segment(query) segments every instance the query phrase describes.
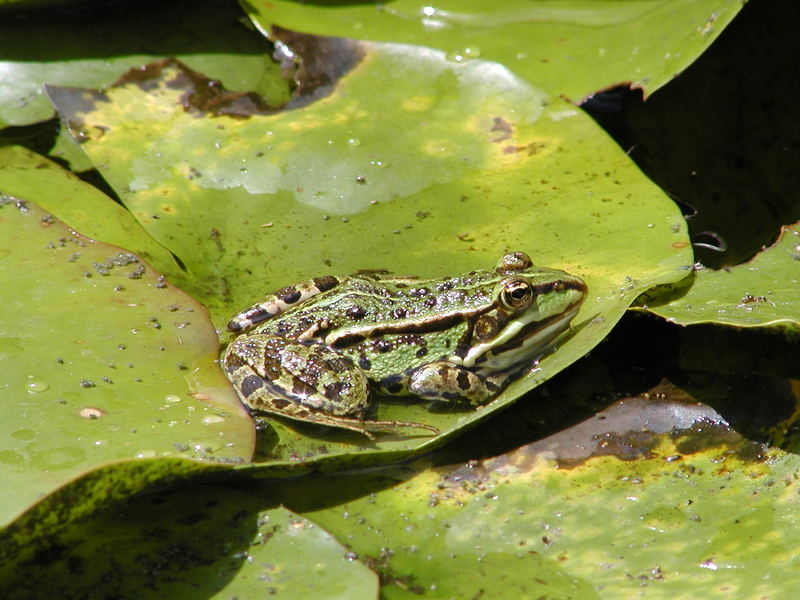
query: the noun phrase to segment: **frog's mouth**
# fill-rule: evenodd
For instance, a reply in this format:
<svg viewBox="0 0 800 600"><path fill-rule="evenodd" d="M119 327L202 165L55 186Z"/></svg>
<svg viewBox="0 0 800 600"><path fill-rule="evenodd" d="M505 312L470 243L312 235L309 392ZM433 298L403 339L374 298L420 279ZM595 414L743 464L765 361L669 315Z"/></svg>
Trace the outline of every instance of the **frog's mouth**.
<svg viewBox="0 0 800 600"><path fill-rule="evenodd" d="M512 331L508 341L489 348L474 347L464 358L462 363L466 366L475 366L477 372L482 375L488 375L512 369L523 362L536 360L549 351L551 343L561 334L569 328L570 323L577 314L581 306L583 298L566 311L543 320L516 324L516 331Z"/></svg>

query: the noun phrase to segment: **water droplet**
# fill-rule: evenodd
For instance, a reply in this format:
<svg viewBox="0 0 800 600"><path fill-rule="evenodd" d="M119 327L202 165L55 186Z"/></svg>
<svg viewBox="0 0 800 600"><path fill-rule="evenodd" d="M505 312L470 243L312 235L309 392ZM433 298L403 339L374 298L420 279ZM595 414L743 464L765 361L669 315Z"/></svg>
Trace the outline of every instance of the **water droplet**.
<svg viewBox="0 0 800 600"><path fill-rule="evenodd" d="M389 165L388 161L382 160L371 160L369 164L373 166L381 168L385 168L389 166Z"/></svg>
<svg viewBox="0 0 800 600"><path fill-rule="evenodd" d="M154 450L146 449L148 450L143 450L139 451L136 455L136 458L152 458L156 456L157 454L155 450Z"/></svg>
<svg viewBox="0 0 800 600"><path fill-rule="evenodd" d="M23 428L15 431L11 434L11 437L21 440L25 440L25 441L33 439L36 435L36 432L32 430Z"/></svg>
<svg viewBox="0 0 800 600"><path fill-rule="evenodd" d="M97 408L91 407L84 407L79 411L79 415L84 418L93 419L97 419L106 414L101 410Z"/></svg>
<svg viewBox="0 0 800 600"><path fill-rule="evenodd" d="M43 381L37 380L30 380L26 385L27 390L31 393L38 393L43 392L49 389L49 384Z"/></svg>
<svg viewBox="0 0 800 600"><path fill-rule="evenodd" d="M354 138L350 138L347 140L347 144L352 147L357 147L361 145L362 141L358 138L352 137Z"/></svg>
<svg viewBox="0 0 800 600"><path fill-rule="evenodd" d="M165 396L164 401L168 403L177 403L182 401L182 399L180 396L173 394L167 394L169 395Z"/></svg>
<svg viewBox="0 0 800 600"><path fill-rule="evenodd" d="M223 417L216 415L210 415L203 417L202 422L208 425L221 423L225 421Z"/></svg>
<svg viewBox="0 0 800 600"><path fill-rule="evenodd" d="M480 48L475 47L465 47L465 48L448 52L446 56L447 60L458 63L471 59L479 58L481 54Z"/></svg>
<svg viewBox="0 0 800 600"><path fill-rule="evenodd" d="M699 567L715 571L719 568L713 558L710 558L700 563Z"/></svg>
<svg viewBox="0 0 800 600"><path fill-rule="evenodd" d="M202 453L211 453L216 451L222 448L223 446L221 442L214 440L208 440L204 441L200 441L192 443L192 448L195 452Z"/></svg>

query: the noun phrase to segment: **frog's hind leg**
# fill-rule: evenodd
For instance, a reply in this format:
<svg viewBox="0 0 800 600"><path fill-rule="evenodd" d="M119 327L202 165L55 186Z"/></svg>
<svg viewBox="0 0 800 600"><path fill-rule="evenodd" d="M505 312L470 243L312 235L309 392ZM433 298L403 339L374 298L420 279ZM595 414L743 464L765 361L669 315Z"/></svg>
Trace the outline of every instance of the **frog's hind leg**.
<svg viewBox="0 0 800 600"><path fill-rule="evenodd" d="M249 408L301 421L353 430L374 439L371 430L384 428L419 427L438 432L434 427L417 423L394 421L372 421L359 418L368 406L369 388L367 377L350 359L323 345L302 343L295 340L256 334L236 338L229 346L223 361L229 378L243 403Z"/></svg>
<svg viewBox="0 0 800 600"><path fill-rule="evenodd" d="M274 317L284 312L290 308L316 295L329 290L340 284L340 279L332 276L326 276L307 280L291 286L287 286L269 295L262 301L236 314L227 324L227 329L232 332L240 333L250 330L258 324Z"/></svg>

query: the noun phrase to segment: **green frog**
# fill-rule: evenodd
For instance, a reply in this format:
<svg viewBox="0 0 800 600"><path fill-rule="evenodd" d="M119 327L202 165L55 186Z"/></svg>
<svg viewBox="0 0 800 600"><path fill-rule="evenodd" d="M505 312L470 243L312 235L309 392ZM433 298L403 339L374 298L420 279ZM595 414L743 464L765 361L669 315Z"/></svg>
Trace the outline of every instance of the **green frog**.
<svg viewBox="0 0 800 600"><path fill-rule="evenodd" d="M226 328L239 335L231 341L223 358L223 367L243 403L249 408L298 420L354 430L372 438L372 430L399 427L419 427L438 432L435 427L419 423L364 419L373 391L391 395L413 395L423 399L479 406L488 403L516 376L539 361L575 317L588 292L584 281L563 271L539 267L523 252L506 252L492 270L477 270L450 277L431 279L389 276L385 271L361 272L346 276L323 276L282 288L233 317Z"/></svg>

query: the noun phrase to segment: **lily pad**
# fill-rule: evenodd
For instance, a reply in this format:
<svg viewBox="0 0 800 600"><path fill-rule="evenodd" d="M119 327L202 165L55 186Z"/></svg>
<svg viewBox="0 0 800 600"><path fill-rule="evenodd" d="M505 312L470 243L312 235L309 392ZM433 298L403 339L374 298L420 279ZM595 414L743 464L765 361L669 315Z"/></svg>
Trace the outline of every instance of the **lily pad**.
<svg viewBox="0 0 800 600"><path fill-rule="evenodd" d="M250 493L223 487L194 487L136 497L109 513L98 515L47 539L38 539L3 561L0 570L0 590L6 598L51 597L89 598L101 590L105 597L167 598L209 597L272 598L360 598L377 597L378 577L360 562L349 559L345 548L318 525L281 507L262 509L263 502Z"/></svg>
<svg viewBox="0 0 800 600"><path fill-rule="evenodd" d="M433 4L425 0L397 0L386 3L303 3L286 0L274 0L269 2L242 2L254 21L265 32L273 25L308 33L384 42L402 42L440 49L454 61L468 61L477 57L502 63L516 74L557 96L564 96L576 102L597 91L625 83L651 93L670 81L710 45L741 8L742 2L729 0L651 0L635 2L612 0L513 0L500 3L488 3L477 0L445 0Z"/></svg>
<svg viewBox="0 0 800 600"><path fill-rule="evenodd" d="M689 597L726 598L734 588L738 597L779 597L797 584L799 530L797 477L800 461L796 455L768 449L740 437L715 411L687 400L674 397L629 399L567 431L491 459L444 466L431 465L434 456L372 478L357 474L325 479L316 484L270 486L268 499L297 510L349 543L355 555L381 573L385 598L409 598L428 593L437 597L566 597L578 599L645 597L650 598ZM349 495L350 501L333 504L328 499ZM576 442L586 444L581 455L575 454Z"/></svg>
<svg viewBox="0 0 800 600"><path fill-rule="evenodd" d="M345 76L327 86L324 97L279 112L239 109L240 96L217 87L209 95L207 81L178 62L161 62L126 76L104 93L60 87L48 90L63 119L88 154L145 229L185 263L187 271L171 273L172 281L206 303L220 328L235 313L275 289L309 277L371 269L434 277L491 267L505 250L525 250L540 265L562 268L587 280L591 294L574 323L576 334L489 407L473 412L433 412L418 402L381 402L376 418L431 423L444 432L457 431L508 404L581 356L602 339L638 294L652 286L685 278L692 259L682 217L674 204L652 185L590 119L567 103L552 98L497 64L483 61L453 62L442 52L409 46L296 36L289 43L329 51L310 58L354 66ZM362 437L273 421L276 427L263 444L265 458L302 460L344 452L384 450L388 453L425 448L446 438L384 435L375 446Z"/></svg>
<svg viewBox="0 0 800 600"><path fill-rule="evenodd" d="M129 6L122 10L117 4L69 14L58 12L48 18L41 12L35 20L21 14L16 17L5 13L0 21L0 120L0 128L10 125L25 125L52 118L53 108L43 93L45 83L99 87L112 83L122 71L162 57L178 56L194 67L223 80L233 89L257 89L268 101L280 104L288 100L289 90L280 78L273 77L279 67L262 56L267 48L265 41L241 24L241 14L236 4L225 0L201 2L180 1L149 4L144 11L141 6Z"/></svg>
<svg viewBox="0 0 800 600"><path fill-rule="evenodd" d="M35 199L40 207L83 234L96 240L127 248L151 263L159 270L174 270L178 268L171 254L151 237L132 216L129 212L98 190L48 159L19 146L0 147L0 193L21 198Z"/></svg>
<svg viewBox="0 0 800 600"><path fill-rule="evenodd" d="M750 261L736 266L719 270L701 269L695 273L693 278L675 287L660 288L642 298L642 308L678 324L715 323L740 327L779 327L797 331L800 320L800 223L782 228L780 237L774 245L758 254Z"/></svg>
<svg viewBox="0 0 800 600"><path fill-rule="evenodd" d="M121 460L167 456L182 457L206 463L238 464L250 460L253 448L252 424L216 366L218 339L203 307L168 283L141 258L121 248L98 243L75 232L32 203L0 195L0 277L8 291L0 309L0 355L3 367L2 444L0 451L0 468L5 485L15 492L0 499L0 524L8 521L44 495L97 466Z"/></svg>

